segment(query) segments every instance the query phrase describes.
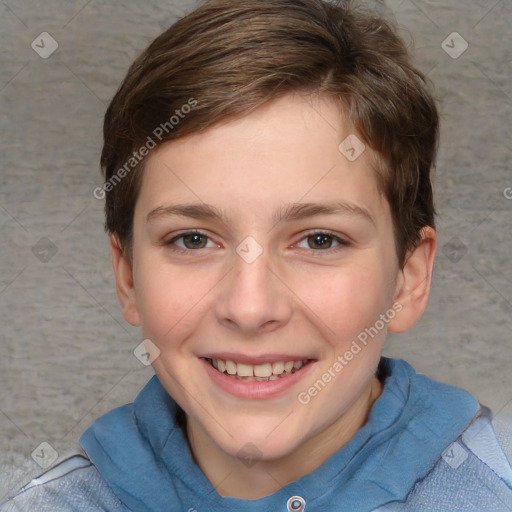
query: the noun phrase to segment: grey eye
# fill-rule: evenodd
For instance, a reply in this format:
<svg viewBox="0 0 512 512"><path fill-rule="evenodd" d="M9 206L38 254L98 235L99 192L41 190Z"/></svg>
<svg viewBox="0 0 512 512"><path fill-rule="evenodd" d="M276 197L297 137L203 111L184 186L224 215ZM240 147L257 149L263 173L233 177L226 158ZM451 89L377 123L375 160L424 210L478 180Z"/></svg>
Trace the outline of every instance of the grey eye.
<svg viewBox="0 0 512 512"><path fill-rule="evenodd" d="M339 245L344 245L344 241L328 233L317 232L319 233L313 233L308 235L297 244L298 247L306 249L319 250L327 250Z"/></svg>
<svg viewBox="0 0 512 512"><path fill-rule="evenodd" d="M209 237L201 233L191 232L189 233L185 233L178 236L169 241L169 245L174 245L182 249L192 250L201 249L209 247L218 247Z"/></svg>

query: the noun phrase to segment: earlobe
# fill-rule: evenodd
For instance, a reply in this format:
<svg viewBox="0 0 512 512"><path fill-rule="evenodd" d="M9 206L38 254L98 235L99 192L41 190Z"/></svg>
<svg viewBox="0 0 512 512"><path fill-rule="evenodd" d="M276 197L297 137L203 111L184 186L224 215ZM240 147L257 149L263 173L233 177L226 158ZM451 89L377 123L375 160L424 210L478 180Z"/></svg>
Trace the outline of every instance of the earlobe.
<svg viewBox="0 0 512 512"><path fill-rule="evenodd" d="M388 331L396 333L404 332L411 328L421 317L427 305L430 292L434 262L437 244L437 238L435 230L430 227L424 227L421 232L421 238L417 245L409 254L398 278L395 302L401 304L401 310L388 325Z"/></svg>
<svg viewBox="0 0 512 512"><path fill-rule="evenodd" d="M110 237L110 243L112 255L112 263L115 276L117 295L123 311L123 316L127 322L134 326L140 326L140 318L137 305L135 288L133 278L133 270L132 265L123 254L117 235L113 234Z"/></svg>

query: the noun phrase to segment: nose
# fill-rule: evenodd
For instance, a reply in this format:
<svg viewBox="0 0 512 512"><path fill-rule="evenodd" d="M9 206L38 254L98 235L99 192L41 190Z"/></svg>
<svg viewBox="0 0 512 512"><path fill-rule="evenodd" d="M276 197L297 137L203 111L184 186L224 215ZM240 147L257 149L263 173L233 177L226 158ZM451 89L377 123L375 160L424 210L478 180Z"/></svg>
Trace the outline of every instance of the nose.
<svg viewBox="0 0 512 512"><path fill-rule="evenodd" d="M232 270L223 281L215 302L215 311L218 321L229 328L238 330L246 334L254 334L272 331L285 325L289 321L292 310L291 294L276 275L276 271L272 269L272 262L265 251L255 259L245 258L243 253L235 254Z"/></svg>

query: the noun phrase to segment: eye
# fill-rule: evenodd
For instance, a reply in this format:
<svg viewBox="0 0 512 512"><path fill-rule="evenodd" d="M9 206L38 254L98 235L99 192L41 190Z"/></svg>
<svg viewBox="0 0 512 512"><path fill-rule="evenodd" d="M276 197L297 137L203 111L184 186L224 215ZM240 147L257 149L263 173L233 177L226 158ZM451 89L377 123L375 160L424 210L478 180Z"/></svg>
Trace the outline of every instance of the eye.
<svg viewBox="0 0 512 512"><path fill-rule="evenodd" d="M207 248L212 247L217 247L219 246L209 239L209 237L202 233L198 232L186 232L188 233L183 233L173 238L167 242L167 245L174 245L180 249L189 250L195 250Z"/></svg>
<svg viewBox="0 0 512 512"><path fill-rule="evenodd" d="M315 232L309 234L300 241L297 245L297 247L308 249L317 250L326 250L334 248L340 246L346 246L350 244L348 242L333 234L328 232Z"/></svg>

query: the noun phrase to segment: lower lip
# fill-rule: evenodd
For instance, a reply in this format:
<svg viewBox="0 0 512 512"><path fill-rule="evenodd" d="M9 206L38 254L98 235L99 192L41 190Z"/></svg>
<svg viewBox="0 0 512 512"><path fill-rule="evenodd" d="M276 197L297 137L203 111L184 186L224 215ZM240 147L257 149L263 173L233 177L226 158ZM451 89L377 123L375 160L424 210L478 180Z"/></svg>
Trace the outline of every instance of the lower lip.
<svg viewBox="0 0 512 512"><path fill-rule="evenodd" d="M313 365L313 360L292 374L272 381L249 381L236 379L218 371L205 359L201 359L209 376L216 385L224 391L239 398L248 399L268 399L279 395L285 392L299 382L302 378L306 376Z"/></svg>

